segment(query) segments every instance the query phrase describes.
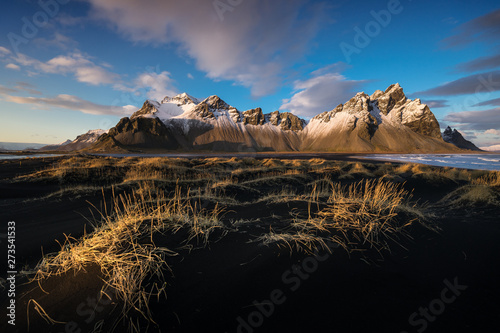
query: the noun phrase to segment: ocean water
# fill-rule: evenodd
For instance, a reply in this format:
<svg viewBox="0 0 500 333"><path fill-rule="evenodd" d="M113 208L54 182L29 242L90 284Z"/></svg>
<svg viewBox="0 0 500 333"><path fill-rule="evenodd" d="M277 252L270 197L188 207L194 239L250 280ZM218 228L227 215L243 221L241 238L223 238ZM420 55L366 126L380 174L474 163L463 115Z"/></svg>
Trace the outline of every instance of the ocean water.
<svg viewBox="0 0 500 333"><path fill-rule="evenodd" d="M426 164L436 166L444 166L470 169L487 170L500 170L500 154L374 154L372 155L365 155L364 158L391 161Z"/></svg>
<svg viewBox="0 0 500 333"><path fill-rule="evenodd" d="M26 155L16 155L0 154L0 160L9 160L16 159L33 158L37 158L52 157L63 156L61 155L56 154L52 154Z"/></svg>

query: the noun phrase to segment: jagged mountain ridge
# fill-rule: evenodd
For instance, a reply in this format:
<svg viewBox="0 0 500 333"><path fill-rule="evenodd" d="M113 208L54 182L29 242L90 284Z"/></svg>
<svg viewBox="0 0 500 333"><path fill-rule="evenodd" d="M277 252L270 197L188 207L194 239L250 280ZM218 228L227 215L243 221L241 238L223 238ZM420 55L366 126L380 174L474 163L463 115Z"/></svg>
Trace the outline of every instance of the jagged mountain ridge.
<svg viewBox="0 0 500 333"><path fill-rule="evenodd" d="M466 140L462 135L462 134L455 129L452 129L449 125L442 134L444 141L453 144L458 147L462 149L464 149L476 151L482 151L477 146L470 141Z"/></svg>
<svg viewBox="0 0 500 333"><path fill-rule="evenodd" d="M171 119L195 119L202 120L209 123L214 120L217 121L221 117L225 117L229 118L236 124L240 123L254 125L263 125L269 123L275 126L279 126L283 130L291 130L298 131L304 128L306 121L288 112L280 113L278 110L268 114L263 114L262 109L258 108L241 112L234 107L228 104L219 97L215 95L209 97L204 100L200 101L184 93L171 98L167 96L161 103L154 101L148 100L144 103L142 108L133 114L130 118L132 120L139 117L152 118L156 117L166 123Z"/></svg>
<svg viewBox="0 0 500 333"><path fill-rule="evenodd" d="M97 151L132 150L199 150L222 151L338 151L361 152L386 151L403 152L425 152L460 151L457 147L445 142L442 138L438 122L428 106L422 103L419 99L411 100L407 98L399 84L393 84L384 91L377 90L371 96L360 92L344 104L341 104L334 109L318 115L308 122L288 112L275 112L264 114L260 108L244 111L240 111L214 95L200 101L186 94L166 98L160 102L147 100L141 109L128 118L121 119L118 125L102 136L90 149Z"/></svg>

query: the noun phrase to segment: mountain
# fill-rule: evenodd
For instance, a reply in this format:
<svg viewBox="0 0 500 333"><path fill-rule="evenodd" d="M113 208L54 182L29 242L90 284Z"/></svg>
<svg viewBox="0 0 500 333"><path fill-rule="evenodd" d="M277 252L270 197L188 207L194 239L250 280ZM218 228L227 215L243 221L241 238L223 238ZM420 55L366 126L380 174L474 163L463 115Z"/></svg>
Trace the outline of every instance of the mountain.
<svg viewBox="0 0 500 333"><path fill-rule="evenodd" d="M166 97L161 103L154 101L147 100L141 109L136 112L129 118L124 118L95 144L90 148L99 151L152 150L179 150L244 151L266 150L271 151L286 151L297 150L300 145L300 140L298 132L304 129L307 122L288 112L281 113L277 111L267 114L263 114L260 108L249 110L242 112L231 106L217 96L211 96L201 101L195 99L185 94L181 94L172 98Z"/></svg>
<svg viewBox="0 0 500 333"><path fill-rule="evenodd" d="M464 149L476 151L482 151L478 147L471 142L465 139L460 132L459 133L456 129L452 129L449 125L443 133L442 136L445 142L451 143L459 148Z"/></svg>
<svg viewBox="0 0 500 333"><path fill-rule="evenodd" d="M109 131L98 129L96 130L91 130L84 134L80 135L74 140L68 140L60 144L52 145L48 145L40 148L39 150L44 151L71 151L83 149L89 147L96 142L99 137Z"/></svg>
<svg viewBox="0 0 500 333"><path fill-rule="evenodd" d="M184 93L173 97L166 97L160 102L149 100L129 118L124 118L106 134L102 135L88 150L95 151L163 151L167 150L248 151L333 151L356 152L439 152L461 151L457 147L444 141L441 135L439 123L427 105L421 103L420 99L411 100L407 98L399 84L393 84L384 91L377 90L370 96L362 92L330 111L322 113L307 121L287 112L276 111L264 114L260 108L244 111L240 111L214 95L203 100L199 100Z"/></svg>

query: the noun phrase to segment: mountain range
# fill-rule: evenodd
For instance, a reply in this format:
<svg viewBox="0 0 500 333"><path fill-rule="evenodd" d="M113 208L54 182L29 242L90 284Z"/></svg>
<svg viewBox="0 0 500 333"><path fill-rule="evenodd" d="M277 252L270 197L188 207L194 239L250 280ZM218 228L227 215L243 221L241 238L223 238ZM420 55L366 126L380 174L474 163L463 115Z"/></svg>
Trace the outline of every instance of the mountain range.
<svg viewBox="0 0 500 333"><path fill-rule="evenodd" d="M459 152L463 149L475 149L470 146L457 146L455 141L446 142L443 138L438 121L427 105L422 103L420 99L407 99L400 84L393 84L384 91L378 90L371 95L360 92L343 104L339 105L330 111L324 112L307 121L291 113L276 111L266 114L259 108L241 111L228 104L215 94L201 101L185 93L172 97L165 97L162 101L146 100L141 109L128 117L122 118L116 126L107 131L91 131L79 137L74 141L60 146L55 150L70 150L83 149L90 152L151 152L174 151L307 151L342 152L397 152L406 153Z"/></svg>

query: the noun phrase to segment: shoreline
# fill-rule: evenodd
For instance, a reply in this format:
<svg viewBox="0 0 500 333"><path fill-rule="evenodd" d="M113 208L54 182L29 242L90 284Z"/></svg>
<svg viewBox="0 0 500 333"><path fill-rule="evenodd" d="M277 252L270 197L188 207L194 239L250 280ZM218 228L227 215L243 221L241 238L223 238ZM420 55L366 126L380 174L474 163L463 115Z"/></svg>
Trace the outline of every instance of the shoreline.
<svg viewBox="0 0 500 333"><path fill-rule="evenodd" d="M17 161L26 159L67 158L82 156L92 157L131 158L167 158L196 159L219 158L231 159L232 158L253 158L257 160L271 159L298 160L323 159L327 161L354 161L377 164L390 162L400 164L409 163L413 163L438 167L444 167L474 170L479 170L500 171L500 165L496 165L500 159L490 160L491 163L482 163L488 161L480 158L490 156L500 156L500 153L486 152L442 153L399 153L395 152L385 153L378 152L374 153L348 152L195 152L197 153L189 152L147 153L66 153L59 154L54 152L41 154L36 153L24 154L7 154L4 152L0 152L0 161ZM466 158L470 156L478 156L477 161L459 161L460 156ZM455 158L455 161L447 161L439 160L440 157L449 158L450 156ZM437 159L427 161L418 159L426 156ZM12 158L2 158L2 155L12 156Z"/></svg>

